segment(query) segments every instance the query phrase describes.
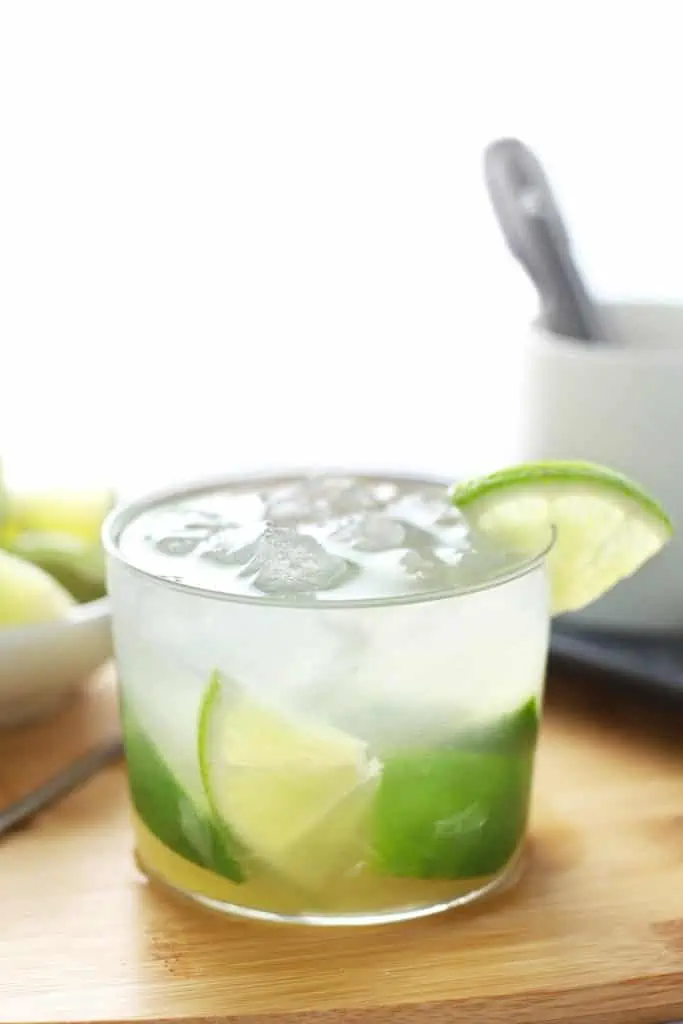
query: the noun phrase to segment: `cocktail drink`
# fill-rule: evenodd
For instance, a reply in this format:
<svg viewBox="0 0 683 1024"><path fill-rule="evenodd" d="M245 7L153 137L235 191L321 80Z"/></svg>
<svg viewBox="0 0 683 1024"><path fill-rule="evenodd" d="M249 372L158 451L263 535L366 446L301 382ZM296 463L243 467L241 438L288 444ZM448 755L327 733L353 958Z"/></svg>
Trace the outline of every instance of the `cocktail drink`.
<svg viewBox="0 0 683 1024"><path fill-rule="evenodd" d="M246 479L168 494L117 509L104 528L138 864L149 875L211 907L258 918L316 923L372 923L420 916L473 900L514 878L523 854L548 644L551 589L545 563L552 531L535 524L533 543L522 531L500 530L504 543L453 505L443 484L359 474Z"/></svg>

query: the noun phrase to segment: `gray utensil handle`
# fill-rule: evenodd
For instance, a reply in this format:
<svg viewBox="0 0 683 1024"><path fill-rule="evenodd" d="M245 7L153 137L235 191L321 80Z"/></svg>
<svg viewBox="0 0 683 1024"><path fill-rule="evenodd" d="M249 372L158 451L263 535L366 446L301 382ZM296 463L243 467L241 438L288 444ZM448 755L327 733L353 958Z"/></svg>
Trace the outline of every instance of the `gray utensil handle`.
<svg viewBox="0 0 683 1024"><path fill-rule="evenodd" d="M69 794L83 784L104 767L121 759L123 755L123 745L120 738L115 738L99 745L72 763L36 789L0 812L0 836L4 835L26 823L38 813Z"/></svg>

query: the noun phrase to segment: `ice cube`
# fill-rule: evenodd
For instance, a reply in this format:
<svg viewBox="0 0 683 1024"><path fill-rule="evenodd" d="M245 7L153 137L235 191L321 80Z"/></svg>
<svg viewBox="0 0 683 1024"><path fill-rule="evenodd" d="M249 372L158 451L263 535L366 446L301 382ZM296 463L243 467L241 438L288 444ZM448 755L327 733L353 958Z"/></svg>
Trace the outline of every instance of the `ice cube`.
<svg viewBox="0 0 683 1024"><path fill-rule="evenodd" d="M230 525L212 513L196 507L183 505L173 508L159 510L152 523L152 528L146 539L161 554L180 557L191 553L204 541L219 530Z"/></svg>
<svg viewBox="0 0 683 1024"><path fill-rule="evenodd" d="M398 485L388 482L381 483L372 485L370 493L374 502L379 506L383 506L396 499L398 492Z"/></svg>
<svg viewBox="0 0 683 1024"><path fill-rule="evenodd" d="M179 532L165 536L149 538L153 545L160 553L175 556L183 556L193 552L204 538L205 534L199 531L179 531Z"/></svg>
<svg viewBox="0 0 683 1024"><path fill-rule="evenodd" d="M462 556L460 552L439 548L437 553L434 549L424 548L419 551L406 551L400 561L401 566L409 575L424 590L448 590L462 583L458 569Z"/></svg>
<svg viewBox="0 0 683 1024"><path fill-rule="evenodd" d="M255 491L237 492L226 490L201 495L184 503L178 507L189 520L193 519L200 523L226 528L255 523L263 519L263 501Z"/></svg>
<svg viewBox="0 0 683 1024"><path fill-rule="evenodd" d="M257 570L253 583L255 587L265 593L284 596L313 592L332 588L339 585L351 571L351 567L345 559L329 552L314 538L292 528L268 526L256 544L253 557L246 567L246 571Z"/></svg>
<svg viewBox="0 0 683 1024"><path fill-rule="evenodd" d="M374 552L385 551L400 547L404 544L406 537L406 529L402 523L389 517L379 514L367 514L357 516L344 523L331 535L335 541L346 544L361 551Z"/></svg>
<svg viewBox="0 0 683 1024"><path fill-rule="evenodd" d="M278 525L295 525L299 523L309 523L322 522L330 516L327 498L320 490L313 479L306 479L284 487L279 488L265 497L265 518Z"/></svg>
<svg viewBox="0 0 683 1024"><path fill-rule="evenodd" d="M400 518L404 518L416 525L428 528L459 525L465 526L465 521L460 511L449 502L445 489L443 494L427 494L420 492L412 492L401 497L391 506L391 513Z"/></svg>
<svg viewBox="0 0 683 1024"><path fill-rule="evenodd" d="M461 565L464 559L470 555L472 549L470 545L466 543L462 543L455 546L440 545L436 550L439 559L448 566L455 567Z"/></svg>
<svg viewBox="0 0 683 1024"><path fill-rule="evenodd" d="M446 589L453 584L453 567L445 562L432 550L410 550L401 559L401 565L410 577L435 589Z"/></svg>
<svg viewBox="0 0 683 1024"><path fill-rule="evenodd" d="M381 506L382 502L378 501L374 492L375 486L366 481L347 478L329 478L324 485L330 510L333 518L375 509Z"/></svg>
<svg viewBox="0 0 683 1024"><path fill-rule="evenodd" d="M209 545L202 553L203 558L222 565L246 565L257 553L259 538L245 543L244 531L237 528L222 531L213 536Z"/></svg>
<svg viewBox="0 0 683 1024"><path fill-rule="evenodd" d="M270 492L265 498L266 506L265 517L278 525L288 525L322 523L354 513L380 507L385 499L378 499L374 493L377 485L344 477L310 476Z"/></svg>
<svg viewBox="0 0 683 1024"><path fill-rule="evenodd" d="M188 510L183 526L184 530L190 530L204 533L207 537L216 532L236 528L238 523L228 520L218 513L200 509L198 510Z"/></svg>
<svg viewBox="0 0 683 1024"><path fill-rule="evenodd" d="M435 568L436 562L434 555L428 556L424 553L412 550L407 552L401 558L400 563L405 570L412 576L421 577Z"/></svg>

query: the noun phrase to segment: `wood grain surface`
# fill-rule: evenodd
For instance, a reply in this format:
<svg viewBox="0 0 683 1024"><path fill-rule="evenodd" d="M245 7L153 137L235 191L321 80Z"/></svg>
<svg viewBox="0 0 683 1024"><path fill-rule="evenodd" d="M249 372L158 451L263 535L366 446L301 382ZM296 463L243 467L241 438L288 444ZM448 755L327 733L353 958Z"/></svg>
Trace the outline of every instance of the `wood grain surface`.
<svg viewBox="0 0 683 1024"><path fill-rule="evenodd" d="M359 1024L419 1024L587 1021L620 1024L670 1021L683 1016L683 710L652 708L641 699L598 689L590 679L567 677L551 682L537 771L532 840L525 877L514 890L477 907L402 925L336 930L233 921L196 908L141 880L133 866L124 770L113 767L22 831L0 841L0 1022L248 1021L252 1024ZM21 794L116 726L111 682L102 677L85 696L48 723L0 735L0 806Z"/></svg>

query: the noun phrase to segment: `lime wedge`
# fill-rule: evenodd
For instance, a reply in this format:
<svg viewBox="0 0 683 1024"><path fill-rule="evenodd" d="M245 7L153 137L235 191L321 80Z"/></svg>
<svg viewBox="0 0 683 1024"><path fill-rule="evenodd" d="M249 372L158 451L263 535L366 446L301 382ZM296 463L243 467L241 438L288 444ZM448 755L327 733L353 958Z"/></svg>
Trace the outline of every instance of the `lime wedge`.
<svg viewBox="0 0 683 1024"><path fill-rule="evenodd" d="M373 816L373 866L379 873L402 877L464 879L492 875L503 868L521 843L526 827L539 716L536 697L532 697L520 708L485 727L457 738L457 742L435 748L400 751L385 758Z"/></svg>
<svg viewBox="0 0 683 1024"><path fill-rule="evenodd" d="M502 869L514 853L523 838L529 802L533 758L530 754L513 756L445 748L434 750L419 750L396 754L386 759L375 807L373 843L374 854L373 867L380 873L403 877L464 879L490 875Z"/></svg>
<svg viewBox="0 0 683 1024"><path fill-rule="evenodd" d="M65 617L74 603L73 597L58 582L40 568L5 551L0 551L0 626L15 626L45 622L59 619Z"/></svg>
<svg viewBox="0 0 683 1024"><path fill-rule="evenodd" d="M227 848L224 834L202 810L197 807L177 780L161 754L139 726L130 710L124 706L122 713L130 794L133 805L146 826L157 838L173 851L196 865L207 868L235 882L243 881L244 875L232 851Z"/></svg>
<svg viewBox="0 0 683 1024"><path fill-rule="evenodd" d="M9 505L2 533L2 543L6 544L23 531L63 533L73 536L89 544L99 544L103 520L112 507L114 500L112 492L101 490L56 490L10 492L8 500Z"/></svg>
<svg viewBox="0 0 683 1024"><path fill-rule="evenodd" d="M207 689L200 718L199 757L206 792L214 813L250 856L308 892L318 891L334 878L354 868L366 850L366 829L377 782L377 766L369 757L365 743L334 728L287 717L262 705L214 672Z"/></svg>
<svg viewBox="0 0 683 1024"><path fill-rule="evenodd" d="M672 535L673 527L666 513L654 499L627 477L603 467L585 462L558 461L525 464L505 469L484 478L455 485L451 492L452 501L465 515L476 531L502 548L529 555L541 552L555 536L547 561L552 593L552 609L555 614L576 610L595 600L658 553Z"/></svg>
<svg viewBox="0 0 683 1024"><path fill-rule="evenodd" d="M9 501L4 481L4 475L2 463L0 461L0 526L3 525L9 513Z"/></svg>
<svg viewBox="0 0 683 1024"><path fill-rule="evenodd" d="M7 544L10 551L40 567L56 579L81 603L103 597L106 591L104 554L100 544L88 544L76 537L63 533L23 531Z"/></svg>
<svg viewBox="0 0 683 1024"><path fill-rule="evenodd" d="M539 703L537 697L533 696L515 711L505 714L494 723L472 729L456 739L458 748L498 754L515 755L533 754L537 740L540 722Z"/></svg>

